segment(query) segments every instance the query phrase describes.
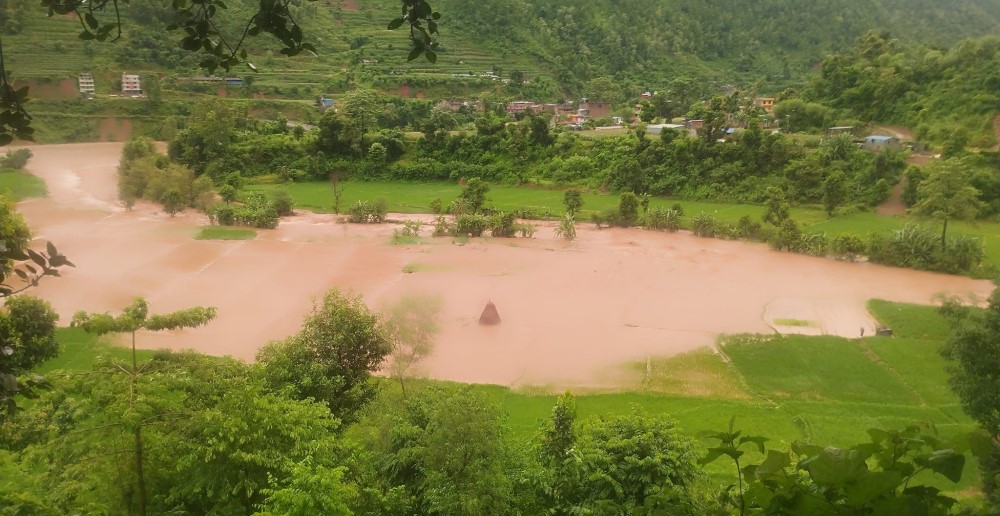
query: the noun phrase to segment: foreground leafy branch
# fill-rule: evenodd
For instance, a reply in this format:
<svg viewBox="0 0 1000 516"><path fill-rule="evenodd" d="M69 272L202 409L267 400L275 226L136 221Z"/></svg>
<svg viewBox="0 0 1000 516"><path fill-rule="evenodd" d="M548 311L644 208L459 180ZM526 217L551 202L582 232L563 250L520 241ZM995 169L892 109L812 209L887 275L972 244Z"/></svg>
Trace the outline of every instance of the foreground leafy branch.
<svg viewBox="0 0 1000 516"><path fill-rule="evenodd" d="M41 252L30 249L9 251L4 243L0 241L0 298L8 297L37 286L42 279L47 276L60 277L59 268L67 266L76 267L65 255L61 254L51 242L46 243L46 250ZM20 280L20 285L12 285L5 282L12 275ZM8 261L13 263L8 267Z"/></svg>
<svg viewBox="0 0 1000 516"><path fill-rule="evenodd" d="M729 431L709 434L707 438L719 441L718 445L710 448L701 462L706 465L724 456L731 457L737 468L738 484L727 488L725 493L728 503L737 507L740 513L833 515L838 514L947 514L958 501L942 494L939 489L926 485L909 485L914 478L924 472L938 474L955 483L961 480L966 460L964 452L967 448L978 454L973 438L965 438L955 443L946 443L919 426L910 426L903 430L869 429L870 442L860 443L849 448L825 447L805 442L794 442L789 452L766 450L766 457L761 463L740 465L744 452L739 448L748 442L757 445L759 453L765 453L765 438L742 435L731 419Z"/></svg>

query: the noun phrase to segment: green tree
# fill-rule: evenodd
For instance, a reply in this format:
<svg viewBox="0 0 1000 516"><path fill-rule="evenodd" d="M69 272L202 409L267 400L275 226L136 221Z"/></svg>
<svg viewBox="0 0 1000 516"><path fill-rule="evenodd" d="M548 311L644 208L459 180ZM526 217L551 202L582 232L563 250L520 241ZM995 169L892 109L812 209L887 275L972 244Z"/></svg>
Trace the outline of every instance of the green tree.
<svg viewBox="0 0 1000 516"><path fill-rule="evenodd" d="M964 161L952 159L933 163L927 167L927 177L921 181L917 189L917 202L913 208L913 212L920 215L930 216L943 221L941 241L942 250L946 250L948 221L952 219L969 219L977 216L981 206L979 190L972 186L972 171Z"/></svg>
<svg viewBox="0 0 1000 516"><path fill-rule="evenodd" d="M20 255L26 252L31 235L27 223L17 211L14 202L6 192L0 192L0 259L0 272L8 272L12 264L11 256Z"/></svg>
<svg viewBox="0 0 1000 516"><path fill-rule="evenodd" d="M227 183L220 186L219 190L219 194L223 201L228 204L234 202L237 196L237 190L232 185Z"/></svg>
<svg viewBox="0 0 1000 516"><path fill-rule="evenodd" d="M184 199L184 197L178 189L169 189L160 198L160 202L162 203L164 210L167 213L172 217L183 210L187 204Z"/></svg>
<svg viewBox="0 0 1000 516"><path fill-rule="evenodd" d="M846 197L846 177L842 171L834 171L829 174L822 184L823 201L825 210L829 216L833 216L834 210L841 205L842 205Z"/></svg>
<svg viewBox="0 0 1000 516"><path fill-rule="evenodd" d="M47 302L33 297L25 296L15 296L7 299L4 308L0 310L0 424L18 409L14 398L18 395L34 395L33 389L42 384L43 379L39 377L18 378L46 360L57 355L58 349L55 333L58 316Z"/></svg>
<svg viewBox="0 0 1000 516"><path fill-rule="evenodd" d="M625 97L621 87L610 77L606 76L601 76L590 80L585 85L583 91L584 96L592 101L608 103L613 106L618 105L624 102Z"/></svg>
<svg viewBox="0 0 1000 516"><path fill-rule="evenodd" d="M409 498L412 514L473 515L515 514L513 484L517 462L516 451L509 443L502 413L495 403L479 393L468 389L448 389L435 387L422 390L407 400L404 414L389 426L387 438L378 453L379 477L389 490L402 487Z"/></svg>
<svg viewBox="0 0 1000 516"><path fill-rule="evenodd" d="M701 474L692 440L681 433L672 420L663 416L652 416L636 411L626 415L603 416L585 420L578 430L574 429L575 413L571 398L563 396L557 403L542 439L541 458L546 471L543 481L543 501L558 514L606 513L611 514L697 514L690 491Z"/></svg>
<svg viewBox="0 0 1000 516"><path fill-rule="evenodd" d="M780 188L771 187L767 189L767 197L765 205L765 211L763 217L763 222L772 224L779 227L783 221L788 219L790 208L784 192Z"/></svg>
<svg viewBox="0 0 1000 516"><path fill-rule="evenodd" d="M404 380L414 366L430 356L434 347L434 338L440 329L439 324L441 301L440 297L409 295L401 298L383 311L386 331L392 343L391 363L390 367L391 375L397 378L404 396L407 396Z"/></svg>
<svg viewBox="0 0 1000 516"><path fill-rule="evenodd" d="M144 74L140 77L144 95L149 103L155 106L159 104L162 100L162 89L160 79L158 75L150 73L151 74Z"/></svg>
<svg viewBox="0 0 1000 516"><path fill-rule="evenodd" d="M1000 368L1000 290L995 290L990 296L985 310L965 306L955 301L946 302L942 307L942 312L951 322L952 330L942 349L943 356L948 360L949 384L962 403L963 410L979 424L989 437L989 441L985 444L986 452L979 458L982 471L983 488L993 508L1000 508L1000 378L996 373Z"/></svg>
<svg viewBox="0 0 1000 516"><path fill-rule="evenodd" d="M284 340L268 344L257 353L257 362L261 375L275 392L286 392L296 399L313 399L326 404L333 415L345 423L356 421L357 412L377 394L372 377L392 350L392 343L377 315L371 312L359 297L331 290L306 318L299 333Z"/></svg>
<svg viewBox="0 0 1000 516"><path fill-rule="evenodd" d="M564 192L563 201L567 213L572 216L575 216L577 212L581 209L584 204L582 193L577 189L569 189Z"/></svg>
<svg viewBox="0 0 1000 516"><path fill-rule="evenodd" d="M639 203L639 199L637 195L631 192L625 192L620 195L619 212L622 220L622 224L626 227L630 227L635 225L638 219Z"/></svg>
<svg viewBox="0 0 1000 516"><path fill-rule="evenodd" d="M458 199L467 203L473 213L479 213L483 208L486 201L486 196L490 189L489 185L478 177L468 179Z"/></svg>
<svg viewBox="0 0 1000 516"><path fill-rule="evenodd" d="M143 456L145 449L142 434L142 429L149 414L144 414L144 405L140 391L140 377L143 372L139 367L136 352L136 333L140 330L155 332L166 331L203 326L215 318L216 308L197 307L160 315L149 315L148 303L142 298L136 298L121 314L114 316L107 313L96 313L76 312L71 325L81 327L88 332L100 335L112 333L131 333L131 369L120 369L127 373L129 388L127 406L121 415L121 425L127 428L134 436L133 447L135 481L138 494L138 513L145 516L148 506L148 497Z"/></svg>

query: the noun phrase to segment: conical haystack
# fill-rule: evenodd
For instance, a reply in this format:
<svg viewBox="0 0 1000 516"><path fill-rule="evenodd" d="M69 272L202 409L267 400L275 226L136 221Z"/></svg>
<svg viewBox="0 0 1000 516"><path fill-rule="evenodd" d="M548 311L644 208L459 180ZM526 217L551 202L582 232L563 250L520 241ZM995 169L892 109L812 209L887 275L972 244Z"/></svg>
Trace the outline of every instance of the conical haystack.
<svg viewBox="0 0 1000 516"><path fill-rule="evenodd" d="M497 325L502 322L495 304L491 301L489 301L483 311L478 322L482 325Z"/></svg>

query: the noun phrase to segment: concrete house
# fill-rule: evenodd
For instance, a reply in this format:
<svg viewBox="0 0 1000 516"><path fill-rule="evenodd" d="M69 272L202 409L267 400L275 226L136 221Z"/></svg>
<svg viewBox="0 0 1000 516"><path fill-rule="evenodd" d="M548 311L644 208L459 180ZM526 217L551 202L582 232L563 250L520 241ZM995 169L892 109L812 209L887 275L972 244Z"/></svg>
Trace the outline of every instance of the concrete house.
<svg viewBox="0 0 1000 516"><path fill-rule="evenodd" d="M900 150L900 142L896 137L881 135L871 135L864 138L862 145L866 150L875 151L889 149Z"/></svg>
<svg viewBox="0 0 1000 516"><path fill-rule="evenodd" d="M79 93L86 98L93 98L95 91L95 84L94 79L91 73L81 73L78 77Z"/></svg>
<svg viewBox="0 0 1000 516"><path fill-rule="evenodd" d="M139 75L122 74L121 91L123 96L137 96L142 95L142 90Z"/></svg>
<svg viewBox="0 0 1000 516"><path fill-rule="evenodd" d="M585 99L579 104L578 114L585 119L593 119L606 118L610 116L610 105L607 103L589 101Z"/></svg>

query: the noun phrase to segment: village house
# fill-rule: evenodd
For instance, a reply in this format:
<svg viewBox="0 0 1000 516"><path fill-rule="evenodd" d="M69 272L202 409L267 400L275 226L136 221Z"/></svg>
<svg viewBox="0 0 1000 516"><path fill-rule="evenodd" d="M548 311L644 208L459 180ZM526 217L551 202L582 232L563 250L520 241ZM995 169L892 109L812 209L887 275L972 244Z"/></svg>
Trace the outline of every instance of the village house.
<svg viewBox="0 0 1000 516"><path fill-rule="evenodd" d="M759 97L754 100L754 105L761 108L768 116L773 116L774 112L775 99L770 97Z"/></svg>
<svg viewBox="0 0 1000 516"><path fill-rule="evenodd" d="M901 146L899 141L896 137L881 135L870 135L865 137L862 144L863 148L872 151L877 151L889 149L899 150Z"/></svg>
<svg viewBox="0 0 1000 516"><path fill-rule="evenodd" d="M585 119L593 119L606 118L610 116L610 106L608 103L587 101L589 100L583 99L579 106L577 115Z"/></svg>
<svg viewBox="0 0 1000 516"><path fill-rule="evenodd" d="M142 90L139 75L123 74L121 81L121 91L123 96L138 96L142 95Z"/></svg>
<svg viewBox="0 0 1000 516"><path fill-rule="evenodd" d="M81 73L78 77L79 93L85 98L92 99L96 91L94 79L91 73Z"/></svg>

